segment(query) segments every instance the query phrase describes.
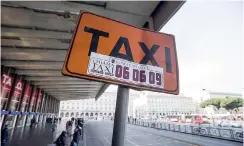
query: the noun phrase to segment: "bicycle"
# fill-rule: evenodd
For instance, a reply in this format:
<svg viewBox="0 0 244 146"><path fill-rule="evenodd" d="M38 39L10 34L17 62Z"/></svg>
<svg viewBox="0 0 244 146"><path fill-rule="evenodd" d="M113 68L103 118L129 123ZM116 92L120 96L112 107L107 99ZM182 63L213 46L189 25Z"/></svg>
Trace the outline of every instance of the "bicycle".
<svg viewBox="0 0 244 146"><path fill-rule="evenodd" d="M207 135L207 134L206 130L200 127L193 129L195 131L193 132L199 134L203 135Z"/></svg>
<svg viewBox="0 0 244 146"><path fill-rule="evenodd" d="M243 132L236 132L235 136L240 139L243 139Z"/></svg>

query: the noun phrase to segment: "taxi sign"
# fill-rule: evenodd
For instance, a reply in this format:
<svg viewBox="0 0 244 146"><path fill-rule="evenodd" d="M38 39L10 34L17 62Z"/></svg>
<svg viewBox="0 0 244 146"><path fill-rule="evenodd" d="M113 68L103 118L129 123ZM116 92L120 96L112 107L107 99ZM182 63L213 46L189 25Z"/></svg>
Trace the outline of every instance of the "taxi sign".
<svg viewBox="0 0 244 146"><path fill-rule="evenodd" d="M154 32L146 29L139 28L101 16L87 12L81 11L73 36L70 47L67 53L62 71L63 76L64 75L108 83L122 85L139 90L147 90L175 94L179 94L179 82L177 56L176 52L175 39L173 35L158 32Z"/></svg>

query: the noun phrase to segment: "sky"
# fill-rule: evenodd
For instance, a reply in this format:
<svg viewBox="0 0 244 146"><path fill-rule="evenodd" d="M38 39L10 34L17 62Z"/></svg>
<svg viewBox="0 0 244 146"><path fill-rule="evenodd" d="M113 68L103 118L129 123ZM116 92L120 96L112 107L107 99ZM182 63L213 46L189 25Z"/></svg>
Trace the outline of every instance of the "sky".
<svg viewBox="0 0 244 146"><path fill-rule="evenodd" d="M244 53L243 48L243 25L244 27L243 18L243 2L239 1L187 1L181 8L161 30L159 31L175 35L178 60L180 79L180 93L197 99L201 93L203 88L211 91L228 92L241 93L242 91L244 79L243 76L243 57ZM112 86L107 89L107 91L117 92L117 86Z"/></svg>

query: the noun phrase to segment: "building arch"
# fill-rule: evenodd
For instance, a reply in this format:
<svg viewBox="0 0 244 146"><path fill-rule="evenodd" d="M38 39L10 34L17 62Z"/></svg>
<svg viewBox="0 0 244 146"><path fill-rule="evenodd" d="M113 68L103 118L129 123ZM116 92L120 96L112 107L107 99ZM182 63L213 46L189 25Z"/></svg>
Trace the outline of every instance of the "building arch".
<svg viewBox="0 0 244 146"><path fill-rule="evenodd" d="M76 112L76 113L75 117L79 117L79 112Z"/></svg>
<svg viewBox="0 0 244 146"><path fill-rule="evenodd" d="M64 117L64 112L61 112L60 115L60 117Z"/></svg>
<svg viewBox="0 0 244 146"><path fill-rule="evenodd" d="M71 112L71 113L70 117L74 117L74 112Z"/></svg>
<svg viewBox="0 0 244 146"><path fill-rule="evenodd" d="M70 114L68 113L70 112L66 112L65 115L65 117L69 117Z"/></svg>

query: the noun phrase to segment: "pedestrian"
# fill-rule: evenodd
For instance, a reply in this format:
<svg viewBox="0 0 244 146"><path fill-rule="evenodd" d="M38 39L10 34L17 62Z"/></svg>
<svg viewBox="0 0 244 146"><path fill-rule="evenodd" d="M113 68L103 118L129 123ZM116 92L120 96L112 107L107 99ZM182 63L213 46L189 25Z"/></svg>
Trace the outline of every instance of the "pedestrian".
<svg viewBox="0 0 244 146"><path fill-rule="evenodd" d="M76 142L72 141L70 145L71 146L78 146L78 144Z"/></svg>
<svg viewBox="0 0 244 146"><path fill-rule="evenodd" d="M78 126L82 128L83 127L83 123L81 119L78 123Z"/></svg>
<svg viewBox="0 0 244 146"><path fill-rule="evenodd" d="M81 135L82 133L82 129L78 124L75 129L75 131L78 131L78 134Z"/></svg>
<svg viewBox="0 0 244 146"><path fill-rule="evenodd" d="M33 126L34 128L36 121L34 116L31 120L31 126L30 124L31 129Z"/></svg>
<svg viewBox="0 0 244 146"><path fill-rule="evenodd" d="M3 146L7 145L8 139L8 126L7 123L1 131L1 146Z"/></svg>
<svg viewBox="0 0 244 146"><path fill-rule="evenodd" d="M67 121L66 124L66 130L70 129L69 128L69 121Z"/></svg>
<svg viewBox="0 0 244 146"><path fill-rule="evenodd" d="M72 135L72 126L71 121L68 121L67 135L71 137Z"/></svg>
<svg viewBox="0 0 244 146"><path fill-rule="evenodd" d="M51 128L53 141L54 142L56 138L57 125L55 121L54 122L52 125L52 130Z"/></svg>
<svg viewBox="0 0 244 146"><path fill-rule="evenodd" d="M81 134L78 129L76 129L73 135L73 140L72 141L76 143L78 146L79 142L80 139L81 135Z"/></svg>
<svg viewBox="0 0 244 146"><path fill-rule="evenodd" d="M57 145L55 146L65 146L66 142L66 132L64 131L63 130L61 134L54 143Z"/></svg>

